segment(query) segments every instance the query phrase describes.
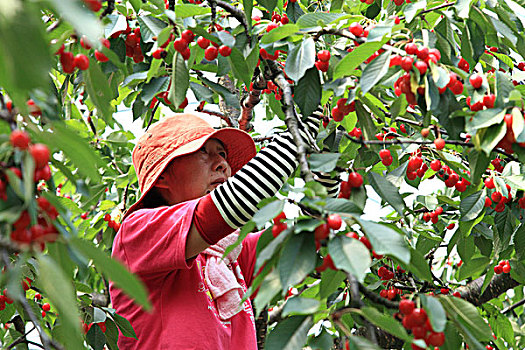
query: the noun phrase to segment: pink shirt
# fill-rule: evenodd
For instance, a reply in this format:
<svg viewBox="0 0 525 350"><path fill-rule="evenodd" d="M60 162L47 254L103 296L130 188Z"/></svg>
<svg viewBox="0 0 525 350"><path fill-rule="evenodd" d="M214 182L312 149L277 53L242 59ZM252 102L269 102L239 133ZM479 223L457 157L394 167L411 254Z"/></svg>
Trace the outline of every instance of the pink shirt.
<svg viewBox="0 0 525 350"><path fill-rule="evenodd" d="M188 262L185 258L185 247L187 235L191 225L197 199L172 206L139 210L131 214L122 224L113 244L113 257L123 262L129 269L140 277L147 287L153 308L149 313L134 303L110 282L111 301L117 313L130 321L139 340L119 335L118 345L120 349L248 349L257 349L253 312L249 298L244 304L244 309L227 321L220 321L216 307L204 279L205 257L201 254ZM250 234L243 242L243 249L237 261L232 264L232 268L241 270L243 276L248 278L240 283L244 289L251 284L255 262L255 250L259 234Z"/></svg>

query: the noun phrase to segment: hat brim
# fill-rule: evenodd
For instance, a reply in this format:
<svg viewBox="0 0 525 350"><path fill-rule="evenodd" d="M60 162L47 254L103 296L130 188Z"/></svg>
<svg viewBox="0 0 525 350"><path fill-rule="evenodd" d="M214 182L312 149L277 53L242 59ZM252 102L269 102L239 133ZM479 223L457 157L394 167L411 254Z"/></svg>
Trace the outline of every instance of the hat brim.
<svg viewBox="0 0 525 350"><path fill-rule="evenodd" d="M159 164L154 176L152 177L150 182L146 184L139 199L128 209L124 215L123 220L133 212L143 207L143 201L146 196L155 185L157 180L173 159L190 154L197 151L210 139L214 138L220 140L223 144L227 153L227 161L231 168L233 175L245 165L250 160L256 155L255 143L249 134L241 130L233 128L221 128L205 136L192 141L180 147L170 154Z"/></svg>

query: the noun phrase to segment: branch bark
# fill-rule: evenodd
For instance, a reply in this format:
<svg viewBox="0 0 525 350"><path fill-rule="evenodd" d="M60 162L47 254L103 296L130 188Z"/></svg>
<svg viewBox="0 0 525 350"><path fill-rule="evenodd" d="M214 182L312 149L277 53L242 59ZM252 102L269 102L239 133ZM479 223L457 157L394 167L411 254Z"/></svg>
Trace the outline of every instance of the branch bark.
<svg viewBox="0 0 525 350"><path fill-rule="evenodd" d="M484 282L485 276L480 277L464 286L456 289L460 294L463 299L468 301L474 305L479 306L494 298L495 298L504 293L508 290L520 285L520 283L511 278L509 274L501 274L493 276L493 277L485 291L481 294L481 289Z"/></svg>
<svg viewBox="0 0 525 350"><path fill-rule="evenodd" d="M250 122L252 118L252 113L253 109L260 101L261 92L265 89L267 83L263 76L259 74L253 82L251 90L246 98L245 97L241 103L242 110L239 120L239 128L242 130L248 131L252 129Z"/></svg>

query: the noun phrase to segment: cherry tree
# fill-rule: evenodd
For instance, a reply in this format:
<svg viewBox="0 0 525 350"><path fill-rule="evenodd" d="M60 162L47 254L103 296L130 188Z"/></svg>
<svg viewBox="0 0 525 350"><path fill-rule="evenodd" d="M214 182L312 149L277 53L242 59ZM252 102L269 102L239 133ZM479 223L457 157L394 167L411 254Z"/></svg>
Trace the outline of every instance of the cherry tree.
<svg viewBox="0 0 525 350"><path fill-rule="evenodd" d="M525 347L523 315L525 272L525 168L525 130L523 96L525 92L525 3L520 0L443 1L375 0L288 1L158 0L49 0L41 1L3 0L0 6L0 252L3 269L0 278L0 342L4 348L117 349L117 337L137 337L130 323L110 307L107 280L112 280L146 310L151 307L141 281L109 256L123 213L140 195L130 155L137 138L115 114L124 109L146 129L169 112L199 112L219 117L223 125L249 131L260 148L270 139L254 126L261 120L282 120L282 128L291 131L299 150L297 171L276 196L260 204L260 212L241 229L241 239L251 231L264 230L258 246L257 275L249 291L256 311L260 347L270 349L386 349L521 349ZM313 113L321 105L324 116L316 147L303 144L297 130L300 119ZM320 171L341 181L336 199L313 178ZM368 208L377 200L372 220Z"/></svg>

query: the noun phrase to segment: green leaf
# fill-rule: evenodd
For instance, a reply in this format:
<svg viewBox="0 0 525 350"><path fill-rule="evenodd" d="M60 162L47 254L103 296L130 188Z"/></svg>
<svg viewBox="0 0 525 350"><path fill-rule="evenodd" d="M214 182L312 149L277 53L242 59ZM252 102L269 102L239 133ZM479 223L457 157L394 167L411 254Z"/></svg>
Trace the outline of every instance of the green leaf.
<svg viewBox="0 0 525 350"><path fill-rule="evenodd" d="M444 332L447 320L445 311L443 307L437 298L425 295L420 295L423 306L426 311L432 327L435 332Z"/></svg>
<svg viewBox="0 0 525 350"><path fill-rule="evenodd" d="M380 79L385 75L389 68L390 57L391 55L391 51L386 51L367 64L364 69L360 80L360 84L363 95L364 94L371 90Z"/></svg>
<svg viewBox="0 0 525 350"><path fill-rule="evenodd" d="M316 299L310 298L305 298L297 296L291 298L287 300L282 312L282 317L285 317L289 315L306 315L314 313L318 310L320 305L320 301Z"/></svg>
<svg viewBox="0 0 525 350"><path fill-rule="evenodd" d="M327 269L321 273L321 280L320 285L319 296L321 299L325 299L334 292L341 284L346 278L346 276L343 272L330 269Z"/></svg>
<svg viewBox="0 0 525 350"><path fill-rule="evenodd" d="M83 75L88 94L93 103L96 107L100 115L109 126L113 125L113 115L114 109L111 104L111 100L116 97L114 92L110 88L106 75L102 72L100 64L92 58L90 58L90 65L88 71Z"/></svg>
<svg viewBox="0 0 525 350"><path fill-rule="evenodd" d="M353 202L349 200L341 198L327 198L323 200L326 202L324 209L330 212L341 213L350 213L361 214L363 210Z"/></svg>
<svg viewBox="0 0 525 350"><path fill-rule="evenodd" d="M288 23L288 24L283 25L272 30L268 33L263 36L261 40L261 44L266 44L281 40L285 38L294 34L299 31L299 29L298 25L292 23Z"/></svg>
<svg viewBox="0 0 525 350"><path fill-rule="evenodd" d="M310 165L312 171L329 172L333 170L336 166L337 162L342 154L336 153L325 153L323 154L313 154L309 156L308 162Z"/></svg>
<svg viewBox="0 0 525 350"><path fill-rule="evenodd" d="M369 172L368 177L369 182L379 196L386 201L402 216L404 216L404 212L406 208L405 202L399 193L398 188L385 178L378 174L373 172Z"/></svg>
<svg viewBox="0 0 525 350"><path fill-rule="evenodd" d="M250 19L252 18L253 2L254 1L247 0L243 0L243 7L245 14L245 18ZM248 20L248 26L251 30L252 26L252 21L250 20Z"/></svg>
<svg viewBox="0 0 525 350"><path fill-rule="evenodd" d="M508 248L510 243L511 237L514 231L514 224L516 219L510 210L505 210L505 211L497 213L494 218L495 223L497 228L497 241L496 238L494 244L497 251L502 251Z"/></svg>
<svg viewBox="0 0 525 350"><path fill-rule="evenodd" d="M101 23L93 12L83 5L83 1L77 0L64 1L60 0L51 0L51 4L57 11L60 17L64 19L75 28L76 33L80 36L85 35L91 43L95 43L100 46L99 42L99 38L102 38L104 34L104 30ZM24 19L22 23L26 24Z"/></svg>
<svg viewBox="0 0 525 350"><path fill-rule="evenodd" d="M433 280L429 265L422 253L415 249L411 249L411 258L410 262L411 270L415 275L427 281L431 281Z"/></svg>
<svg viewBox="0 0 525 350"><path fill-rule="evenodd" d="M509 96L511 91L514 90L514 86L508 74L504 74L500 71L496 71L496 76L495 93L497 97L496 102L496 106L500 107L503 102L506 102Z"/></svg>
<svg viewBox="0 0 525 350"><path fill-rule="evenodd" d="M103 350L104 346L106 343L106 338L100 327L97 325L93 325L89 330L87 334L86 335L86 339L89 345L95 350Z"/></svg>
<svg viewBox="0 0 525 350"><path fill-rule="evenodd" d="M173 59L172 84L169 93L169 100L176 106L180 106L186 97L187 90L189 86L189 73L184 59L181 54L177 52L174 54Z"/></svg>
<svg viewBox="0 0 525 350"><path fill-rule="evenodd" d="M274 330L270 332L266 340L265 349L271 350L275 349L286 350L293 350L302 349L306 341L308 331L312 326L312 318L309 316L292 316L278 323Z"/></svg>
<svg viewBox="0 0 525 350"><path fill-rule="evenodd" d="M209 103L214 103L213 96L213 91L199 84L192 82L190 82L190 88L194 94L198 102L199 101L205 101Z"/></svg>
<svg viewBox="0 0 525 350"><path fill-rule="evenodd" d="M243 81L246 86L250 86L253 71L250 71L242 53L235 47L233 47L231 53L229 57L231 67L233 72L235 76Z"/></svg>
<svg viewBox="0 0 525 350"><path fill-rule="evenodd" d="M501 108L493 108L491 109L487 109L480 111L478 111L472 119L467 118L466 127L466 131L470 133L474 133L475 131L479 129L488 127L492 125L501 123L504 120L505 110Z"/></svg>
<svg viewBox="0 0 525 350"><path fill-rule="evenodd" d="M290 240L284 246L279 262L279 268L281 283L282 287L286 289L302 281L315 267L316 260L315 245L313 235L305 233L292 236Z"/></svg>
<svg viewBox="0 0 525 350"><path fill-rule="evenodd" d="M288 56L286 62L285 71L288 76L293 80L297 82L302 78L308 69L314 66L315 60L315 43L312 38L308 38L305 40L301 41L297 44L289 43Z"/></svg>
<svg viewBox="0 0 525 350"><path fill-rule="evenodd" d="M424 9L427 5L427 1L425 0L421 0L423 1L420 1L408 3L404 9L405 18L407 23L411 23L412 21L415 17L418 11Z"/></svg>
<svg viewBox="0 0 525 350"><path fill-rule="evenodd" d="M460 298L443 296L439 298L439 300L445 309L448 315L457 325L459 324L465 327L474 337L480 341L489 341L491 338L491 331L488 325L479 314L475 306L468 302Z"/></svg>
<svg viewBox="0 0 525 350"><path fill-rule="evenodd" d="M252 220L257 226L259 229L263 227L268 222L282 212L284 207L284 202L279 200L270 203L261 208L253 217Z"/></svg>
<svg viewBox="0 0 525 350"><path fill-rule="evenodd" d="M294 89L294 100L299 107L302 114L306 116L306 115L310 115L314 112L321 102L322 90L320 78L318 70L315 68L311 68L306 71L305 75L301 78L297 84Z"/></svg>
<svg viewBox="0 0 525 350"><path fill-rule="evenodd" d="M459 17L464 19L467 18L469 13L471 0L458 0L454 5L454 7L458 16Z"/></svg>
<svg viewBox="0 0 525 350"><path fill-rule="evenodd" d="M282 288L280 282L277 269L272 269L272 271L265 277L263 282L260 286L256 296L254 300L254 305L256 310L260 310L264 309L269 302L277 295Z"/></svg>
<svg viewBox="0 0 525 350"><path fill-rule="evenodd" d="M291 231L292 230L286 229L277 236L277 237L270 241L270 243L261 250L258 254L255 269L258 271L263 265L267 261L272 258L276 251L287 238Z"/></svg>
<svg viewBox="0 0 525 350"><path fill-rule="evenodd" d="M272 12L277 4L277 0L257 0L257 4L258 3L268 10L269 13L273 13Z"/></svg>
<svg viewBox="0 0 525 350"><path fill-rule="evenodd" d="M350 350L379 350L382 349L367 339L362 337L352 335L352 336L349 337Z"/></svg>
<svg viewBox="0 0 525 350"><path fill-rule="evenodd" d="M308 13L301 16L297 21L297 25L301 28L308 28L315 27L319 26L319 22L324 22L322 23L328 24L347 14L341 13L325 13L317 12L315 13Z"/></svg>
<svg viewBox="0 0 525 350"><path fill-rule="evenodd" d="M104 252L94 246L92 242L76 238L72 238L70 242L72 247L73 247L86 258L92 259L94 264L100 272L106 275L108 279L114 282L117 287L121 289L131 298L141 305L147 310L151 309L151 305L148 300L148 293L145 287L139 279L131 273L120 263L112 259Z"/></svg>
<svg viewBox="0 0 525 350"><path fill-rule="evenodd" d="M333 75L333 79L337 79L349 75L353 75L356 68L378 50L388 41L388 38L378 42L367 42L360 45L351 52L346 55L335 67Z"/></svg>
<svg viewBox="0 0 525 350"><path fill-rule="evenodd" d="M175 5L175 13L177 18L184 18L197 16L206 14L211 13L211 8L207 7L204 7L192 4L179 4Z"/></svg>
<svg viewBox="0 0 525 350"><path fill-rule="evenodd" d="M460 210L461 216L460 221L469 221L475 219L481 212L484 208L486 194L484 190L483 191L479 191L467 197L462 199L460 205Z"/></svg>
<svg viewBox="0 0 525 350"><path fill-rule="evenodd" d="M408 263L410 260L410 251L407 244L404 239L404 237L397 232L386 225L360 219L357 220L373 247L374 251L378 254L386 254L395 257L404 263Z"/></svg>
<svg viewBox="0 0 525 350"><path fill-rule="evenodd" d="M140 26L141 40L144 42L154 42L153 37L158 37L161 32L168 25L165 22L152 16L137 16L137 20Z"/></svg>
<svg viewBox="0 0 525 350"><path fill-rule="evenodd" d="M224 87L207 79L208 78L201 77L200 79L210 88L224 98L225 101L228 106L239 108L239 101L238 97L234 94L233 94L228 90Z"/></svg>
<svg viewBox="0 0 525 350"><path fill-rule="evenodd" d="M515 251L516 253L516 258L519 260L523 260L525 257L525 224L521 223L517 228L514 234L513 238Z"/></svg>
<svg viewBox="0 0 525 350"><path fill-rule="evenodd" d="M506 126L504 122L500 124L491 126L482 133L482 138L480 146L483 151L488 155L489 155L499 142L506 134Z"/></svg>
<svg viewBox="0 0 525 350"><path fill-rule="evenodd" d="M389 333L403 340L408 341L410 340L410 336L409 336L404 328L401 323L394 319L390 314L386 313L380 313L376 308L372 307L363 307L352 312L359 314L375 325L379 327Z"/></svg>
<svg viewBox="0 0 525 350"><path fill-rule="evenodd" d="M328 245L328 249L336 268L344 270L353 274L359 282L363 282L367 271L371 264L370 254L367 248L360 241L344 236L337 236L329 241Z"/></svg>
<svg viewBox="0 0 525 350"><path fill-rule="evenodd" d="M482 174L484 174L490 162L490 158L483 152L473 149L468 155L469 165L470 163L471 178L472 184L477 185L482 179Z"/></svg>
<svg viewBox="0 0 525 350"><path fill-rule="evenodd" d="M108 312L118 327L121 332L123 336L132 338L137 339L137 336L131 324L127 319L116 313L114 309L107 308L103 308L104 310Z"/></svg>
<svg viewBox="0 0 525 350"><path fill-rule="evenodd" d="M363 132L364 138L369 140L374 138L376 128L370 112L367 111L360 100L356 100L355 106L356 110L357 117Z"/></svg>
<svg viewBox="0 0 525 350"><path fill-rule="evenodd" d="M75 292L72 287L71 283L65 275L59 265L53 259L48 256L40 255L37 258L39 266L39 284L45 292L51 303L56 309L59 315L60 322L64 328L64 332L68 335L63 339L65 348L70 349L83 349L83 340L81 334L79 319L80 319L76 303Z"/></svg>
<svg viewBox="0 0 525 350"><path fill-rule="evenodd" d="M46 87L49 82L49 77L48 73L51 69L52 61L44 26L38 8L34 6L17 2L17 3L0 7L0 67L0 79L2 87L10 89L10 94L15 94L16 89L23 90L24 95L36 87ZM21 44L22 38L27 44Z"/></svg>

